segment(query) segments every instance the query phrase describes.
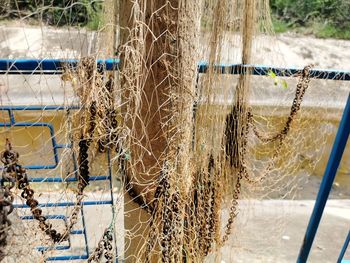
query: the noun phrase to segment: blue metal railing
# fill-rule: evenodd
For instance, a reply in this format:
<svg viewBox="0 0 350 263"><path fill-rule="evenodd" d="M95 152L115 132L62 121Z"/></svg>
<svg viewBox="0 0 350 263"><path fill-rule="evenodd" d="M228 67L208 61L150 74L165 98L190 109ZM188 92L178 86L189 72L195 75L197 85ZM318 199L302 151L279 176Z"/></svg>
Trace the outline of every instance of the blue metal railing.
<svg viewBox="0 0 350 263"><path fill-rule="evenodd" d="M12 59L0 59L0 74L61 74L65 68L75 68L79 60L67 59L20 59L16 60ZM274 72L277 76L286 77L294 76L299 73L301 69L293 68L288 68L274 67L262 65L227 64L215 65L215 70L225 74L241 74L247 72L254 75L265 76L272 72ZM310 70L310 74L311 78L350 81L350 71L315 69ZM119 70L120 59L108 59L106 60L97 60L96 63L101 70ZM205 73L208 71L209 65L203 61L198 64L198 73Z"/></svg>
<svg viewBox="0 0 350 263"><path fill-rule="evenodd" d="M321 185L313 211L297 261L299 263L306 262L309 253L333 182L336 174L337 169L349 135L350 123L350 107L349 96L345 110L338 131L332 151ZM14 60L4 59L0 59L0 74L62 74L66 68L75 68L79 60L42 59ZM290 68L279 68L261 65L226 64L228 65L215 65L214 70L223 74L249 74L263 76L269 75L272 71L276 76L285 77L294 77L298 75L302 69ZM60 106L16 106L6 107L0 107L0 110L7 111L11 122L1 124L1 127L12 127L24 125L34 126L33 123L17 123L12 112L16 110L64 110L68 107ZM311 69L310 74L311 78L335 80L350 81L350 72L348 71ZM28 166L27 169L52 169L57 167L58 161L57 149L70 146L57 144L54 134L53 126L47 123L37 123L39 126L48 128L52 137L52 143L55 163L48 166ZM65 260L86 259L89 254L84 220L84 216L82 215L84 230L76 233L84 234L86 246L86 255L57 256L49 259L52 260ZM97 65L100 70L118 70L120 62L118 59L108 59L106 60L97 60ZM58 178L36 178L30 179L34 182L65 182L76 181L76 178L70 178L64 179ZM41 207L49 207L74 206L74 202L62 202L60 203L51 203L41 204ZM113 204L113 195L111 191L111 196L110 200L102 201L84 201L83 205ZM111 188L111 180L112 172L110 167L108 176L103 176L91 177L91 181L98 180L109 180ZM198 73L206 73L209 68L208 64L203 62L198 64ZM349 243L350 232L340 254L338 262L341 262ZM16 205L16 207L27 207L24 205ZM74 110L79 107L73 107Z"/></svg>
<svg viewBox="0 0 350 263"><path fill-rule="evenodd" d="M7 72L11 72L11 74L49 74L47 75L56 74L61 74L64 69L71 68L75 68L79 60L69 59L17 59L19 60L11 59L0 59L0 71ZM117 70L119 63L119 59L108 59L106 60L97 60L98 67L102 70Z"/></svg>
<svg viewBox="0 0 350 263"><path fill-rule="evenodd" d="M4 128L19 127L28 127L26 128L37 127L48 128L50 133L54 163L49 165L31 165L23 166L27 169L32 170L38 170L55 169L59 163L59 155L57 149L64 148L70 148L71 144L58 144L56 138L56 132L53 125L51 123L41 122L16 122L14 111L52 111L75 110L80 108L75 106L70 107L58 106L0 106L0 111L4 111L8 113L9 118L9 122L0 123L0 127ZM50 261L67 261L85 259L89 258L89 253L88 240L85 221L84 210L84 206L99 205L111 205L113 210L112 178L110 172L106 176L90 176L90 182L101 181L109 181L110 197L108 200L92 200L82 201L82 207L80 212L80 216L82 223L82 229L76 230L72 230L69 234L76 235L82 235L84 239L84 248L85 254L81 255L71 254L73 255L59 255L50 257L45 260ZM64 178L60 177L36 177L32 178L29 178L29 181L35 183L61 183L76 182L79 180L75 177ZM37 206L46 208L61 207L72 207L76 205L76 202L53 202L41 203ZM69 236L68 245L59 245L52 247L39 246L36 249L41 252L48 250L71 250L71 241ZM63 220L66 225L67 223L67 218L63 215L46 215L47 218L51 220ZM16 208L29 208L26 204L18 203L13 205ZM21 216L22 220L34 220L34 216ZM109 164L109 172L111 168L110 161ZM74 156L73 157L73 162L76 163Z"/></svg>
<svg viewBox="0 0 350 263"><path fill-rule="evenodd" d="M50 220L63 220L66 225L67 223L67 217L64 215L45 215L46 218ZM71 243L69 238L68 243L68 245L62 245L62 244L54 246L53 249L56 250L67 250L71 249ZM51 247L45 246L39 246L35 248L40 252L51 250ZM85 229L81 230L71 230L70 233L72 235L79 235L84 234ZM23 220L34 220L34 216L29 216L31 215L27 216L21 216L20 218Z"/></svg>
<svg viewBox="0 0 350 263"><path fill-rule="evenodd" d="M297 262L302 263L306 262L317 230L328 198L341 160L344 151L346 146L349 135L350 129L350 96L349 94L342 118L340 122L338 130L329 159L320 187L312 214L306 231L304 239L298 258Z"/></svg>
<svg viewBox="0 0 350 263"><path fill-rule="evenodd" d="M346 263L343 260L345 254L350 242L350 229L349 231L345 241L340 253L339 257L337 261L337 263L343 263L341 262ZM350 261L350 260L348 261L349 263Z"/></svg>

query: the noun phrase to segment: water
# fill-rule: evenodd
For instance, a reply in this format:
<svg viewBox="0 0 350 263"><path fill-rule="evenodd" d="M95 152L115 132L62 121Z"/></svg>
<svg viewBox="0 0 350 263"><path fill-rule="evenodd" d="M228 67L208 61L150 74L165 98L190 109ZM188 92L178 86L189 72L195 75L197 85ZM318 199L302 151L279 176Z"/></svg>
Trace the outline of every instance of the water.
<svg viewBox="0 0 350 263"><path fill-rule="evenodd" d="M1 128L0 137L0 149L4 149L5 139L9 137L13 146L20 154L20 160L23 165L49 165L55 163L50 132L47 127L13 127L11 128ZM308 128L315 130L320 129L326 125L329 135L325 137L325 150L320 156L314 155L316 157L321 159L315 167L314 171L310 171L310 186L305 189L315 194L317 190L320 180L323 175L332 146L339 121L336 119L330 119L320 122L320 120L313 118L307 119ZM46 122L52 124L55 131L57 143L67 143L67 134L65 130L64 122L67 114L65 111L17 111L14 115L16 122ZM337 175L334 187L335 198L347 198L350 194L350 143L348 143ZM66 158L68 154L62 154L62 150L59 150L59 157L64 159L56 169L52 170L44 170L38 171L32 170L29 172L31 176L56 177L63 173L63 176L73 171L73 163L69 160L72 158ZM94 164L92 168L93 173L97 175L102 175L106 173L106 169L101 169L101 167L105 167L106 161L105 157L95 153L94 158ZM274 125L285 121L285 117L277 116L269 116L268 121ZM0 114L0 122L9 122L8 113L3 111ZM311 162L314 160L301 160L301 162ZM304 144L306 148L308 143L313 144L305 140ZM310 195L305 195L305 197L310 197Z"/></svg>

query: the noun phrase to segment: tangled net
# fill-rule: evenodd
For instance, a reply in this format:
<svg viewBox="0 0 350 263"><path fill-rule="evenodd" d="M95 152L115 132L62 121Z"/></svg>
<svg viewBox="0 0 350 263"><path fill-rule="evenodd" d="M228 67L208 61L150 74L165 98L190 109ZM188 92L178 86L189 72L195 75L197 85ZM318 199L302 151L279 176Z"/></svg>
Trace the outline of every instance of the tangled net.
<svg viewBox="0 0 350 263"><path fill-rule="evenodd" d="M281 114L276 111L278 107L270 109L260 101L256 102L262 92L256 85L248 67L237 77L224 74L226 69L218 69L217 65L227 60L240 62L247 65L255 63L258 48L264 38L258 32L268 33L270 26L268 1L205 1L201 4L188 1L159 3L155 1L136 1L122 6L120 21L121 29L120 36L122 45L118 48L122 63L120 78L124 132L127 136L122 145L131 156L125 166L126 183L134 187L125 189L130 195L128 200L135 201L145 212L135 211L135 206L130 205L130 212L126 211L132 217L139 218L139 222L132 221L126 245L130 244L130 260L137 262L152 262L158 260L162 262L202 262L210 253L219 256L233 231L241 199L293 198L297 193L297 189L305 178L291 176L296 173L303 173L307 170L312 171L319 157L313 156L311 162L304 167L299 160L299 146L307 141L307 149L314 147L322 151L323 140L312 141L312 133L305 130L307 120L301 108L309 88L311 65L299 72L299 79L295 90L289 88L284 95L280 90L274 93L281 98L290 98L290 104L285 104ZM196 64L200 57L208 62L205 76L196 76ZM200 39L209 43L200 55L194 45ZM330 131L325 127L319 132L325 135ZM201 17L202 21L200 26L194 18ZM201 27L204 36L198 36ZM269 83L263 80L266 89Z"/></svg>
<svg viewBox="0 0 350 263"><path fill-rule="evenodd" d="M76 43L79 36L89 41L89 51L73 53L78 62L75 66L63 65L63 75L57 76L39 75L39 86L35 76L23 77L34 102L26 101L21 104L46 105L51 104L68 106L64 114L39 112L15 116L23 121L54 122L58 131L58 141L71 145L59 152L60 164L52 171L25 170L22 165L29 163L35 158L49 163L50 135L39 132L32 132L20 127L5 127L0 140L5 142L3 155L3 185L0 196L1 214L0 258L5 258L10 222L7 216L11 213L14 196L30 207L30 213L38 222L38 227L31 223L26 224L26 231L35 233L41 243L47 244L51 248L67 241L72 230L80 225L84 199L88 196L99 200L108 192L105 185L92 183L91 176L111 173L115 187L113 195L118 197L111 216L104 211L89 214L98 233L93 235L93 249L86 262L114 262L115 258L125 258L126 262L202 262L222 259L229 262L239 261L239 250L250 249L259 255L259 247L266 252L269 248L261 244L263 238L248 236L245 231L256 225L269 225L267 221L257 222L251 212L257 200L297 198L300 189L316 166L341 110L331 108L333 101L341 101L341 96L318 80L309 81L311 66L307 66L292 78L275 77L272 73L267 76L252 76L251 68L245 67L239 75L228 74L230 67L218 67L219 63L272 64L273 58L263 58L263 47L274 38L268 36L271 25L268 0L208 0L198 1L182 0L160 1L152 0L120 1L119 6L108 0L104 4L105 22L98 32L69 32L69 40ZM28 176L44 175L49 178L57 172L64 182L56 189L29 184ZM74 200L74 207L62 211L58 208L40 209L49 198ZM20 105L23 91L8 91L1 93L1 105ZM119 72L107 71L96 59L120 57ZM63 226L58 226L43 214L58 211L67 216L68 222ZM271 238L279 235L284 223L277 218L276 229L265 227L261 234ZM204 74L197 73L199 60L207 61ZM61 47L56 54L39 54L43 57L62 56ZM116 241L125 248L119 255L116 250ZM74 177L79 180L73 188L68 181ZM9 75L5 75L8 84L16 81ZM0 120L6 124L8 118L4 113ZM43 258L47 258L52 250L46 249ZM119 209L125 220L117 219ZM43 35L48 38L45 32L50 30L42 26ZM53 83L60 83L59 88L52 88ZM230 248L235 254L226 253ZM64 53L63 57L73 57ZM87 2L77 1L78 5ZM79 109L71 110L72 105Z"/></svg>

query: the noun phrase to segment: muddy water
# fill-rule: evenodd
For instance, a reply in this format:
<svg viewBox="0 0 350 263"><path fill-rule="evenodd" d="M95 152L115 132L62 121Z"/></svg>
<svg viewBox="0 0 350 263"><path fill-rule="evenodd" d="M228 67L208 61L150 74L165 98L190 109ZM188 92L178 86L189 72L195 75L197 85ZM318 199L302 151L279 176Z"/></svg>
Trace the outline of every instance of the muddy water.
<svg viewBox="0 0 350 263"><path fill-rule="evenodd" d="M4 148L5 138L9 138L15 148L21 155L20 159L22 164L27 165L49 165L55 163L50 132L47 127L13 127L9 128L0 128L0 149ZM313 170L309 171L310 175L311 186L316 189L305 188L313 192L317 191L318 186L325 169L332 146L339 121L335 119L330 119L322 122L314 118L306 118L301 123L307 123L309 129L311 126L314 131L327 124L329 135L324 138L325 142L325 149L321 155L316 157L319 161ZM67 135L65 129L64 122L67 113L63 111L16 111L14 116L17 123L24 122L29 122L33 123L40 122L49 123L53 125L57 142L62 144L67 143ZM345 198L350 196L350 143L348 143L334 185L334 189L337 193L336 198ZM30 170L31 176L39 176L50 177L65 176L74 168L70 158L66 158L68 154L62 154L62 150L59 150L59 157L64 159L56 169L52 170ZM105 157L97 156L96 154L94 162L93 173L97 175L106 174L106 169L102 169L105 165L106 161ZM5 111L0 111L0 123L9 122L9 114ZM269 117L269 122L276 123L283 123L284 118L276 116L274 117ZM313 136L318 136L316 131ZM307 140L303 145L308 145ZM313 140L311 136L308 140ZM310 141L309 145L314 145ZM308 160L308 162L313 162L313 160Z"/></svg>
<svg viewBox="0 0 350 263"><path fill-rule="evenodd" d="M40 126L40 123L52 125L54 133L54 139L58 145L68 145L69 141L66 127L67 111L35 111L27 110L25 111L13 111L16 124L29 123L28 127L0 127L0 149L3 150L6 138L10 139L13 147L20 155L20 163L25 166L55 166L53 169L27 169L27 173L30 178L45 178L52 177L65 179L74 176L75 167L73 159L73 151L68 148L57 148L57 155L60 162L56 166L55 154L53 148L53 139L48 126ZM89 153L90 171L91 176L104 176L108 175L107 154L97 154L97 150ZM48 192L60 190L64 188L74 192L76 188L76 183L63 184L61 183L31 183L35 189L39 189L43 192ZM87 187L86 191L109 189L108 181L94 181ZM7 111L0 111L0 123L9 123L10 119ZM29 127L30 123L39 125L39 127Z"/></svg>

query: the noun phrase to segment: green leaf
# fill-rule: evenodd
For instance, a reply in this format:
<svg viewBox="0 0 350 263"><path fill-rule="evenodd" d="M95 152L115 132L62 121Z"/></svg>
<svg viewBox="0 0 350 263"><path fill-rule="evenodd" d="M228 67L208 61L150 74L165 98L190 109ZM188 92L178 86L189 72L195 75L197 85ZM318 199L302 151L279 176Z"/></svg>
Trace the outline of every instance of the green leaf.
<svg viewBox="0 0 350 263"><path fill-rule="evenodd" d="M282 88L287 89L288 88L288 84L287 84L286 80L282 80L282 84L281 82Z"/></svg>
<svg viewBox="0 0 350 263"><path fill-rule="evenodd" d="M272 78L276 78L277 77L275 73L271 70L268 71L268 76Z"/></svg>

